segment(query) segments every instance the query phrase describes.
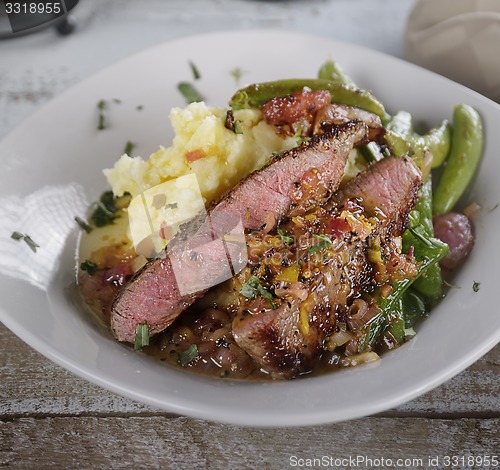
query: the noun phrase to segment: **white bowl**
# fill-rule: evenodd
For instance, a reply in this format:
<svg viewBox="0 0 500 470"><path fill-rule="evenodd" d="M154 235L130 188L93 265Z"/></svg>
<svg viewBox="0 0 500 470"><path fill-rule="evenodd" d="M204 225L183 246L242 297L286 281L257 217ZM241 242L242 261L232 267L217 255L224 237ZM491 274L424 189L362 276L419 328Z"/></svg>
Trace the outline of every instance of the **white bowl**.
<svg viewBox="0 0 500 470"><path fill-rule="evenodd" d="M395 58L330 39L285 32L249 31L219 33L181 39L150 49L114 65L72 88L25 122L0 143L0 220L0 319L12 331L45 356L78 375L119 394L179 414L242 425L276 426L316 424L350 419L392 408L417 396L449 379L491 349L500 339L500 317L497 313L496 265L498 261L497 234L500 229L500 209L489 212L500 200L499 169L494 131L500 124L500 106L453 82ZM457 285L420 328L416 337L399 349L384 356L380 362L321 376L285 382L249 382L201 377L168 367L117 342L74 302L75 250L78 231L73 216L84 213L89 202L96 199L106 186L100 169L111 166L128 140L138 143L137 151L146 156L161 144L168 145L173 135L166 122L170 107L184 104L176 88L178 81L192 79L188 61L192 59L203 75L196 85L211 105L225 105L237 87L230 71L239 66L244 73L242 83L291 77L314 77L319 67L329 56L338 61L360 86L372 89L391 112L404 108L431 127L444 118L451 118L453 105L464 101L478 109L484 120L487 139L484 158L471 197L484 207L476 222L477 242L474 252L454 281ZM97 102L102 98L110 100L108 114L109 130L97 131ZM33 254L25 244L9 238L13 230L29 234L41 247ZM473 281L480 281L480 291L473 292Z"/></svg>

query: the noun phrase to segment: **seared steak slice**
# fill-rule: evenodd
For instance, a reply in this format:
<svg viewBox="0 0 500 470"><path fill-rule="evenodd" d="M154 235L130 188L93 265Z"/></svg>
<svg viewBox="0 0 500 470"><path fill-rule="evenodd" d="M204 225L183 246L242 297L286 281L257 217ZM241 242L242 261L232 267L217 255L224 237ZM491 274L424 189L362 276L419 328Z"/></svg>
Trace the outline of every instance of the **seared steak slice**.
<svg viewBox="0 0 500 470"><path fill-rule="evenodd" d="M421 182L420 172L411 160L388 158L370 166L358 176L337 196L339 203L328 211L318 212L316 220L312 221L312 229L323 229L321 236L327 235L332 244L325 243L325 237L317 242L324 243L324 249L316 251L314 248L305 253L303 247L297 246L294 258L304 260L300 268L310 273L298 283L307 292L297 295L281 295L280 305L275 308L261 296L243 303L233 322L233 334L238 345L244 349L266 370L278 378L289 378L310 371L321 353L324 340L334 329L337 316L343 313L352 300L362 291L369 290L375 282L372 266L367 257L370 239L377 237L395 237L402 234L410 211L414 205ZM292 230L291 226L284 225L282 231Z"/></svg>
<svg viewBox="0 0 500 470"><path fill-rule="evenodd" d="M187 294L183 294L182 285L206 286L207 277L213 286L227 278L227 262L219 262L221 273L206 268L210 261L227 260L239 246L229 243L209 243L216 239L219 232L228 233L233 226L227 227L225 220L240 220L244 229L257 230L267 223L271 228L293 207L302 209L325 200L340 184L349 152L355 143L365 137L367 127L361 122L351 122L332 129L328 132L274 159L270 164L243 180L208 211L210 217L193 230L176 237L169 245L166 255L150 262L140 270L118 294L112 306L111 327L118 340L131 342L135 339L137 324L148 322L150 335L160 332L171 324L185 309L206 292L206 287L194 288ZM212 226L206 227L212 221L222 221L215 230ZM174 272L175 266L180 264L181 268Z"/></svg>
<svg viewBox="0 0 500 470"><path fill-rule="evenodd" d="M324 202L338 187L343 176L349 152L357 142L366 139L366 125L361 122L349 122L332 128L321 136L313 138L300 146L274 158L270 164L253 173L243 180L218 202L211 211L215 213L227 212L241 216L245 229L257 230L263 227L271 214L275 222L280 220L293 208L298 211Z"/></svg>
<svg viewBox="0 0 500 470"><path fill-rule="evenodd" d="M375 114L365 110L358 108L342 104L331 104L318 110L313 127L313 134L317 135L334 125L339 125L343 123L355 120L364 122L368 128L368 137L370 141L377 141L385 135L385 129L382 125L380 117Z"/></svg>

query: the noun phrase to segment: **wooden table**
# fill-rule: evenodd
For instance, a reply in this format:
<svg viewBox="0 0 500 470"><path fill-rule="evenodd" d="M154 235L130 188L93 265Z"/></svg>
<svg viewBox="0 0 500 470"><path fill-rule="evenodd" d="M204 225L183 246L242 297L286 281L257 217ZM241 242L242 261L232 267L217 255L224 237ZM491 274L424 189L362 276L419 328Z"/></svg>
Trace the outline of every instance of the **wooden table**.
<svg viewBox="0 0 500 470"><path fill-rule="evenodd" d="M166 413L115 395L70 374L41 356L0 325L0 342L3 351L0 360L0 466L19 468L284 468L294 466L311 467L314 462L300 459L320 459L331 467L388 468L387 459L400 468L430 468L429 457L494 455L499 449L500 402L499 397L500 347L496 348L464 372L442 386L407 404L375 416L344 423L304 428L276 429L245 428L211 423ZM272 27L312 32L369 46L397 56L402 56L401 35L412 0L321 0L271 2L244 0L150 0L139 2L128 0L84 0L75 12L77 31L67 38L60 38L51 30L0 44L0 136L4 135L23 119L70 85L124 56L168 39L197 32L246 27ZM395 459L418 459L400 463Z"/></svg>

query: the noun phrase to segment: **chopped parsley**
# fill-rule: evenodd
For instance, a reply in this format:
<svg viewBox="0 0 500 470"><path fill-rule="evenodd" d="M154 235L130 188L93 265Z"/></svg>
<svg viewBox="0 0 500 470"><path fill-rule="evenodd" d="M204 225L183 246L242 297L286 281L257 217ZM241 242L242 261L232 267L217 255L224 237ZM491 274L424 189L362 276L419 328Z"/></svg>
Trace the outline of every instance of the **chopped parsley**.
<svg viewBox="0 0 500 470"><path fill-rule="evenodd" d="M193 343L189 346L187 350L184 351L178 355L178 361L181 366L184 366L188 364L198 356L198 350L197 345Z"/></svg>
<svg viewBox="0 0 500 470"><path fill-rule="evenodd" d="M130 156L132 152L135 147L135 143L131 142L132 141L127 141L126 145L125 145L123 153L128 155Z"/></svg>
<svg viewBox="0 0 500 470"><path fill-rule="evenodd" d="M186 100L187 104L203 101L203 97L190 82L180 82L178 85L178 89Z"/></svg>
<svg viewBox="0 0 500 470"><path fill-rule="evenodd" d="M193 74L193 78L196 80L200 79L201 77L201 75L198 69L195 64L191 61L189 61L189 64L191 68L191 70Z"/></svg>
<svg viewBox="0 0 500 470"><path fill-rule="evenodd" d="M232 131L236 134L243 134L243 131L241 125L243 121L239 120L234 120L233 110L229 109L226 114L225 122L225 126L227 129Z"/></svg>
<svg viewBox="0 0 500 470"><path fill-rule="evenodd" d="M328 248L332 245L332 242L330 238L326 236L314 234L312 236L319 240L319 243L316 244L308 248L308 252L312 254L322 250Z"/></svg>
<svg viewBox="0 0 500 470"><path fill-rule="evenodd" d="M90 277L91 275L91 277L96 274L96 273L99 269L96 263L93 262L89 260L86 260L80 264L80 269L83 271L87 272Z"/></svg>
<svg viewBox="0 0 500 470"><path fill-rule="evenodd" d="M237 86L239 85L242 77L244 73L241 68L237 67L235 67L229 72L230 74L234 79Z"/></svg>
<svg viewBox="0 0 500 470"><path fill-rule="evenodd" d="M79 217L75 215L74 219L80 227L83 230L88 234L92 232L93 229L92 228L88 223Z"/></svg>
<svg viewBox="0 0 500 470"><path fill-rule="evenodd" d="M105 112L107 108L107 103L105 100L101 99L97 104L98 112L98 124L97 129L99 130L103 130L107 128L107 124L106 119Z"/></svg>
<svg viewBox="0 0 500 470"><path fill-rule="evenodd" d="M149 329L148 324L145 320L144 322L137 325L136 331L136 335L134 345L134 351L140 351L145 346L149 346Z"/></svg>
<svg viewBox="0 0 500 470"><path fill-rule="evenodd" d="M289 235L284 233L281 229L282 228L278 228L277 231L277 232L280 236L283 242L283 243L288 244L288 245L293 244L294 240L293 237L289 236Z"/></svg>
<svg viewBox="0 0 500 470"><path fill-rule="evenodd" d="M11 238L17 241L24 240L24 241L35 254L37 250L40 246L36 243L33 240L28 234L23 234L19 232L16 231L12 233Z"/></svg>
<svg viewBox="0 0 500 470"><path fill-rule="evenodd" d="M117 217L116 199L112 191L105 191L101 196L100 200L96 204L96 208L90 217L92 221L96 227L101 227L112 224Z"/></svg>
<svg viewBox="0 0 500 470"><path fill-rule="evenodd" d="M472 288L474 292L478 292L480 287L480 283L476 281L474 281L473 284Z"/></svg>
<svg viewBox="0 0 500 470"><path fill-rule="evenodd" d="M255 276L251 276L247 281L242 287L239 293L245 297L250 300L254 299L257 295L257 294L261 294L269 303L272 308L277 308L276 304L273 302L273 298L271 293L262 286L259 279Z"/></svg>

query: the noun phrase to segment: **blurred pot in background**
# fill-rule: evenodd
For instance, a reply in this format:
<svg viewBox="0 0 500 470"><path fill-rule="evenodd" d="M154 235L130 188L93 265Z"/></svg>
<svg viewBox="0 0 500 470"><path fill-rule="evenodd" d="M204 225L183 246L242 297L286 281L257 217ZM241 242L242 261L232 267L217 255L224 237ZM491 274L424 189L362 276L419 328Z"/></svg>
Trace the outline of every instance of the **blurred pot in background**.
<svg viewBox="0 0 500 470"><path fill-rule="evenodd" d="M72 9L78 4L79 0L14 0L0 2L0 39L10 38L32 33L49 27L54 26L59 33L63 35L69 34L73 31L74 27L69 14Z"/></svg>
<svg viewBox="0 0 500 470"><path fill-rule="evenodd" d="M405 35L405 53L408 60L448 77L473 89L500 103L500 20L500 0L418 0L409 17Z"/></svg>

